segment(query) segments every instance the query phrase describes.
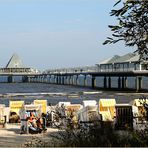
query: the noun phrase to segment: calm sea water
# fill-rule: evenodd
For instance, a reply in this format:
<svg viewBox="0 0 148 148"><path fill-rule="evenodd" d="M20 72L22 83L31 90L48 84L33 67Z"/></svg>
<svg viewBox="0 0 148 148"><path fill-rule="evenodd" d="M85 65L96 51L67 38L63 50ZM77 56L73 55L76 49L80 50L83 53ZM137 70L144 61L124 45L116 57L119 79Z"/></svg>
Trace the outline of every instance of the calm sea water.
<svg viewBox="0 0 148 148"><path fill-rule="evenodd" d="M57 104L60 101L65 101L73 103L82 103L83 100L94 100L99 101L100 98L115 98L118 104L119 103L127 103L133 99L135 99L139 97L143 94L131 93L127 93L115 92L111 91L111 92L95 90L88 88L79 87L62 85L45 84L39 83L0 83L0 104L4 104L7 106L9 106L9 101L12 100L24 100L26 104L29 104L34 101L32 100L38 99L42 100L46 99L48 102L49 103L53 105ZM76 94L79 96L75 98L71 98L67 97L71 94ZM144 95L148 95L146 94L144 94Z"/></svg>

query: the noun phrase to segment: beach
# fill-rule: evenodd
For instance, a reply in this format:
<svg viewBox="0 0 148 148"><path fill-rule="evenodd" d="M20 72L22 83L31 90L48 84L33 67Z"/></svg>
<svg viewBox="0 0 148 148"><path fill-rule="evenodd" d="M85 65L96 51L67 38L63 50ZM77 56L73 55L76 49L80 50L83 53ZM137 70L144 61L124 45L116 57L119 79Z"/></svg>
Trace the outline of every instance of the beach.
<svg viewBox="0 0 148 148"><path fill-rule="evenodd" d="M43 145L43 143L46 144L44 143L50 142L50 134L56 133L57 131L57 129L51 128L47 128L47 132L46 133L36 134L20 134L20 124L6 124L6 127L4 128L0 128L0 147L24 147L26 146L27 148L27 144L31 144L33 145L32 141L33 141L35 145L37 143L38 145L41 144Z"/></svg>
<svg viewBox="0 0 148 148"><path fill-rule="evenodd" d="M38 84L36 88L36 84L25 84L20 83L22 84L2 84L1 83L0 88L4 88L0 90L0 104L4 104L5 105L4 109L4 113L7 117L7 121L6 126L5 128L0 128L0 147L29 147L36 146L34 147L51 146L56 146L54 145L58 143L54 141L57 139L53 139L52 135L58 134L57 133L58 129L47 127L47 131L46 133L36 134L20 134L20 123L15 124L9 123L10 109L10 102L13 101L24 101L25 104L30 104L34 102L34 100L47 100L47 111L51 110L49 104L54 106L58 104L60 102L69 102L72 104L83 104L83 101L90 100L90 101L95 100L98 104L100 99L104 98L107 99L115 99L117 104L126 104L131 102L132 100L137 99L142 96L148 97L148 93L141 93L126 91L128 92L122 91L109 91L95 90L88 88L70 86L64 86L45 84Z"/></svg>

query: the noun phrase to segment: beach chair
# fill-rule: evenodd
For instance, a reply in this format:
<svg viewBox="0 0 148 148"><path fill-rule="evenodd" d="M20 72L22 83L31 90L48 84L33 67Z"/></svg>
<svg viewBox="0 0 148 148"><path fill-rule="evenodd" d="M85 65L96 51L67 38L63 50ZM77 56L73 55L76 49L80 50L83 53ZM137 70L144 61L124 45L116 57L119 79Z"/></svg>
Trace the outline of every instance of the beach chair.
<svg viewBox="0 0 148 148"><path fill-rule="evenodd" d="M114 99L100 99L99 102L99 114L103 115L102 116L102 121L112 121L110 122L114 121L115 113L115 108L116 100Z"/></svg>
<svg viewBox="0 0 148 148"><path fill-rule="evenodd" d="M26 134L30 133L34 134L38 133L42 133L41 132L46 130L46 121L45 117L42 116L41 107L43 106L39 105L34 105L30 104L32 105L24 105L20 111L19 113L21 120L21 127L20 132L21 134L26 133ZM41 119L43 119L43 126L42 130L30 123L29 121L30 113L33 112L36 118Z"/></svg>
<svg viewBox="0 0 148 148"><path fill-rule="evenodd" d="M146 114L147 114L146 110L143 104L142 105L142 101L138 99L135 99L131 101L130 104L135 107L136 107L138 111L137 112L137 122L139 122L139 123L144 121L148 119L146 119ZM146 99L146 103L148 104L148 99Z"/></svg>
<svg viewBox="0 0 148 148"><path fill-rule="evenodd" d="M6 115L4 115L4 111L5 105L0 105L0 128L5 128L6 122Z"/></svg>
<svg viewBox="0 0 148 148"><path fill-rule="evenodd" d="M12 123L16 123L20 122L19 112L23 105L24 105L24 101L10 101L9 104L10 109L9 122Z"/></svg>
<svg viewBox="0 0 148 148"><path fill-rule="evenodd" d="M96 100L84 100L82 104L83 104L83 107L90 106L96 106L97 104Z"/></svg>
<svg viewBox="0 0 148 148"><path fill-rule="evenodd" d="M79 121L83 128L84 127L88 127L93 126L97 123L98 125L99 121L100 123L101 117L98 113L98 106L96 105L88 105L79 110L77 114L78 118Z"/></svg>
<svg viewBox="0 0 148 148"><path fill-rule="evenodd" d="M128 104L116 104L116 113L115 128L117 130L133 130L133 110L132 105Z"/></svg>

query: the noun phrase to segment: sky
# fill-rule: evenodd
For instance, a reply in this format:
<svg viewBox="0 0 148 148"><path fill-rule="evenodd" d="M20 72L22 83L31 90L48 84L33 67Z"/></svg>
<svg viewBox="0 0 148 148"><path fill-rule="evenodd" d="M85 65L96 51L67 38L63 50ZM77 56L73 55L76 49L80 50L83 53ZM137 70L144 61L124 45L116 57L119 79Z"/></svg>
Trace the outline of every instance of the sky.
<svg viewBox="0 0 148 148"><path fill-rule="evenodd" d="M97 63L115 55L122 55L135 50L133 48L125 47L123 42L112 45L102 45L106 38L106 37L111 35L111 31L108 27L109 24L116 24L116 20L114 17L110 17L109 13L113 6L117 0L0 0L0 63L0 67L5 67L10 58L12 54L17 53L21 58L25 66L30 67L36 68L40 70L71 67L88 66L94 65Z"/></svg>

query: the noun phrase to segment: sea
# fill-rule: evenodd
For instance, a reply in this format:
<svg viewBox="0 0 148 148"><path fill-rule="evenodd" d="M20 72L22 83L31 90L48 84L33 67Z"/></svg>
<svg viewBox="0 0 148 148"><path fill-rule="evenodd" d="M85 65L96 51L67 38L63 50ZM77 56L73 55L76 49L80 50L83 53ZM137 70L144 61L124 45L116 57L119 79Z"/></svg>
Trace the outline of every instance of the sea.
<svg viewBox="0 0 148 148"><path fill-rule="evenodd" d="M74 104L82 104L84 100L95 100L99 103L99 99L103 98L108 99L115 98L117 103L129 103L131 100L136 99L142 96L148 96L148 93L144 93L128 92L112 91L108 91L102 90L79 86L62 85L58 85L43 83L0 83L0 104L5 104L5 106L9 106L9 102L13 100L13 101L17 101L21 100L25 101L25 104L29 104L33 102L35 100L47 100L48 104L52 105L56 105L60 102L70 102Z"/></svg>

